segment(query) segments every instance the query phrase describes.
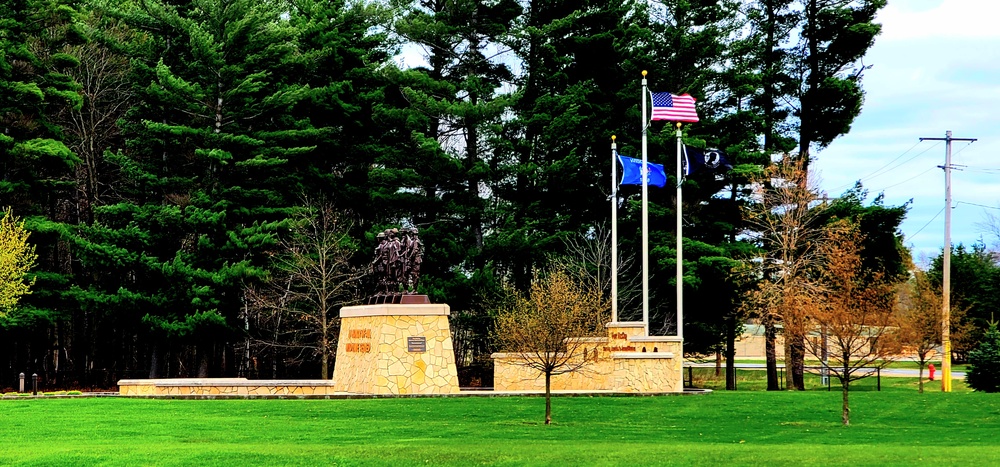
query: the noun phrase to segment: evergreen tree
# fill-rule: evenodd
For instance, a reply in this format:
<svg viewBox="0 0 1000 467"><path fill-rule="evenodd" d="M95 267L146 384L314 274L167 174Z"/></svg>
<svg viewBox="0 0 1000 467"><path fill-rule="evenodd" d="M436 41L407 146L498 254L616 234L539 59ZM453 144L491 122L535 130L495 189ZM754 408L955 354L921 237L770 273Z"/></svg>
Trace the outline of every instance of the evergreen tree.
<svg viewBox="0 0 1000 467"><path fill-rule="evenodd" d="M989 392L1000 392L1000 330L998 330L996 322L991 322L989 327L976 349L969 353L969 363L966 375L966 383L976 391Z"/></svg>
<svg viewBox="0 0 1000 467"><path fill-rule="evenodd" d="M953 351L959 360L964 360L968 352L974 348L982 339L982 330L987 328L1000 304L1000 296L996 287L1000 280L1000 267L994 255L980 242L968 247L962 244L952 247L951 258L951 305L952 310L965 309L966 313L962 322L952 324L952 328L961 327L968 328L965 339L953 341ZM942 283L943 254L939 254L932 262L928 275L933 283Z"/></svg>
<svg viewBox="0 0 1000 467"><path fill-rule="evenodd" d="M110 157L124 176L118 187L124 198L120 203L95 208L95 224L81 232L81 263L112 273L89 284L80 296L86 306L106 302L141 317L140 334L150 345L149 376L159 375L163 363L168 363L168 374L176 375L175 363L206 377L214 360L214 372L233 374L237 367L231 345L242 307L242 284L261 276L280 226L298 194L300 184L288 165L311 154L314 142L322 132L304 118L298 118L290 111L308 96L308 87L288 72L301 69L307 58L299 51L295 30L281 5L248 1L201 0L178 5L158 2L144 2L142 8L118 12L129 26L148 31L143 41L132 46L139 102L126 119L127 150ZM164 362L165 351L174 358Z"/></svg>
<svg viewBox="0 0 1000 467"><path fill-rule="evenodd" d="M380 196L398 209L393 212L395 222L406 221L418 226L427 246L422 290L436 300L447 300L460 310L474 308L471 290L487 265L483 251L488 222L484 215L488 210L488 198L494 185L493 178L495 131L509 105L501 89L509 84L512 76L505 47L512 21L520 10L515 1L486 2L464 1L423 1L413 4L395 26L396 33L425 52L423 65L399 73L395 78L398 88L386 97L395 107L386 106L382 111L398 125L393 135L406 153L389 152L379 159L380 166L386 169L378 175L389 183Z"/></svg>
<svg viewBox="0 0 1000 467"><path fill-rule="evenodd" d="M0 172L0 205L11 206L13 214L26 220L24 226L30 233L38 256L37 266L30 274L35 283L34 293L24 298L18 308L0 321L0 340L9 345L10 367L50 368L53 372L43 375L46 381L61 384L60 375L67 370L65 351L68 342L64 327L70 303L65 295L71 272L71 256L63 239L70 216L69 195L74 189L74 171L79 159L64 143L64 135L52 121L53 114L82 105L77 83L66 73L80 62L64 50L87 40L80 27L75 2L59 0L12 0L0 2Z"/></svg>
<svg viewBox="0 0 1000 467"><path fill-rule="evenodd" d="M861 85L864 70L869 67L860 62L881 30L881 25L874 22L875 14L886 5L886 0L801 0L800 39L795 51L795 69L798 81L799 153L805 162L807 172L811 146L826 147L837 137L847 133L861 110L864 95Z"/></svg>

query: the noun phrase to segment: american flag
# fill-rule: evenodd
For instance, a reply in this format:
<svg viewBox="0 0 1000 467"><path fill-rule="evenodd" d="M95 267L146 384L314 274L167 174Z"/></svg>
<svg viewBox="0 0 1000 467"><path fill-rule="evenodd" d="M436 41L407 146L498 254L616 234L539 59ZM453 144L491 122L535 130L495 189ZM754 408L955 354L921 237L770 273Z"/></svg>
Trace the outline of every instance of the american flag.
<svg viewBox="0 0 1000 467"><path fill-rule="evenodd" d="M651 120L664 120L678 122L698 122L699 120L695 107L695 99L688 94L676 95L666 92L662 92L658 93L654 92L652 98L653 107Z"/></svg>

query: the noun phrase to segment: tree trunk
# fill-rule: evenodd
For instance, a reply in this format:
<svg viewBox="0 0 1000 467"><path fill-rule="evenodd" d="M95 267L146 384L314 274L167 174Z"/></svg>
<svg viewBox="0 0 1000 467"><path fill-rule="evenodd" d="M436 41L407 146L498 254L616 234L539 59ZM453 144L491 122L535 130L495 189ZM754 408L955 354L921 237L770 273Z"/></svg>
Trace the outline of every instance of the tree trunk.
<svg viewBox="0 0 1000 467"><path fill-rule="evenodd" d="M842 384L842 421L844 426L850 426L850 420L849 413L850 415L849 402L849 381L845 375L841 380Z"/></svg>
<svg viewBox="0 0 1000 467"><path fill-rule="evenodd" d="M736 317L731 315L727 321L726 351L726 390L736 390L735 358L736 348L735 350L736 330Z"/></svg>
<svg viewBox="0 0 1000 467"><path fill-rule="evenodd" d="M154 379L159 377L159 371L160 349L158 345L154 344L151 353L150 357L150 361L149 378Z"/></svg>
<svg viewBox="0 0 1000 467"><path fill-rule="evenodd" d="M771 320L765 320L765 347L767 372L767 391L776 391L780 389L777 369L776 356L776 328Z"/></svg>
<svg viewBox="0 0 1000 467"><path fill-rule="evenodd" d="M804 390L804 365L805 349L804 336L798 335L786 335L786 340L785 344L786 348L786 389L791 390Z"/></svg>
<svg viewBox="0 0 1000 467"><path fill-rule="evenodd" d="M547 425L551 424L551 372L547 371L545 375L545 424Z"/></svg>
<svg viewBox="0 0 1000 467"><path fill-rule="evenodd" d="M321 379L325 380L329 379L329 356L328 339L325 334L322 339L321 372Z"/></svg>
<svg viewBox="0 0 1000 467"><path fill-rule="evenodd" d="M209 361L212 345L210 344L199 344L195 349L198 355L199 366L197 373L197 378L209 378L209 367L210 359Z"/></svg>
<svg viewBox="0 0 1000 467"><path fill-rule="evenodd" d="M321 312L321 379L325 380L329 379L329 353L330 348L329 344L329 329L325 307Z"/></svg>
<svg viewBox="0 0 1000 467"><path fill-rule="evenodd" d="M925 363L922 359L919 363L918 384L918 393L922 393L924 392L923 383L924 363Z"/></svg>
<svg viewBox="0 0 1000 467"><path fill-rule="evenodd" d="M722 352L721 350L716 350L716 356L715 377L717 378L722 375L721 374L722 360L723 359Z"/></svg>

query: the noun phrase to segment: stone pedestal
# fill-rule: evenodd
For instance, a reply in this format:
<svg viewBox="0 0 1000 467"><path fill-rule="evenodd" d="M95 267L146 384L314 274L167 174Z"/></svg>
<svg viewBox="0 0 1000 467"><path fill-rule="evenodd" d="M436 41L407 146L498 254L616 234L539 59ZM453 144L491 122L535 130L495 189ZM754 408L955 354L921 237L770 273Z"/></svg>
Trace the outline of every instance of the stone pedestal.
<svg viewBox="0 0 1000 467"><path fill-rule="evenodd" d="M448 318L450 310L447 304L377 304L342 308L341 327L333 378L335 391L362 394L457 394L459 389L455 359Z"/></svg>

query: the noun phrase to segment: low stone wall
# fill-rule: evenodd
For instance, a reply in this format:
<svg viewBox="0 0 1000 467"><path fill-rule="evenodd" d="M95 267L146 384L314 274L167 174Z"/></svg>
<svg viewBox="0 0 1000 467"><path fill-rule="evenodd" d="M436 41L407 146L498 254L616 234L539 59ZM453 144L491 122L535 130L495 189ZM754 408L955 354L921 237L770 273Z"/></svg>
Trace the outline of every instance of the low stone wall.
<svg viewBox="0 0 1000 467"><path fill-rule="evenodd" d="M681 359L668 352L660 352L656 353L623 353L614 355L614 380L615 390L619 392L638 393L661 392L678 392L683 391L683 385L681 365Z"/></svg>
<svg viewBox="0 0 1000 467"><path fill-rule="evenodd" d="M575 338L576 342L584 341L576 354L571 357L584 364L575 372L552 376L551 390L594 390L639 393L683 392L682 363L683 348L681 339L671 336L644 336L643 323L609 323L607 327L608 337ZM527 358L517 353L494 353L494 390L506 391L545 390L544 373L525 365Z"/></svg>
<svg viewBox="0 0 1000 467"><path fill-rule="evenodd" d="M447 304L381 304L342 308L342 320L333 379L338 391L359 394L457 394L459 390L453 345L448 320L450 310Z"/></svg>
<svg viewBox="0 0 1000 467"><path fill-rule="evenodd" d="M601 353L600 349L606 346L607 338L593 338L590 342L586 342L575 356L573 365L583 363L582 367L576 371L553 376L550 382L552 390L607 390L612 387L613 363L608 352ZM538 370L524 365L526 358L519 353L494 353L492 357L494 362L494 389L509 391L532 391L545 389L545 380ZM586 354L586 362L584 362L584 349Z"/></svg>
<svg viewBox="0 0 1000 467"><path fill-rule="evenodd" d="M333 381L327 380L249 380L242 378L178 378L174 379L144 379L122 380L118 382L120 396L195 396L234 395L243 396L266 395L310 396L335 394Z"/></svg>

